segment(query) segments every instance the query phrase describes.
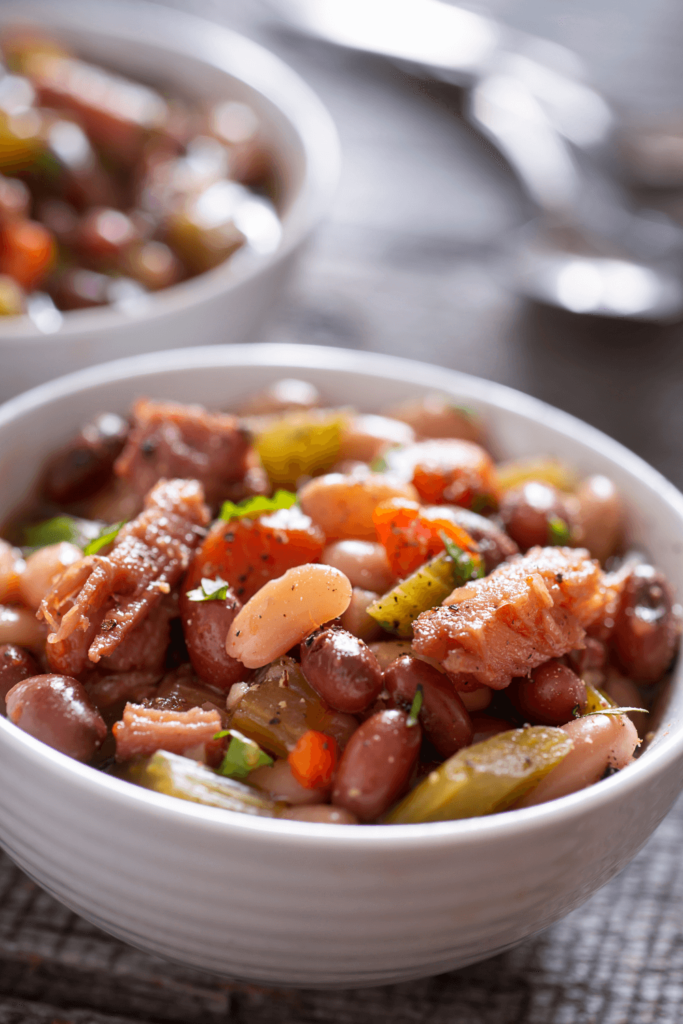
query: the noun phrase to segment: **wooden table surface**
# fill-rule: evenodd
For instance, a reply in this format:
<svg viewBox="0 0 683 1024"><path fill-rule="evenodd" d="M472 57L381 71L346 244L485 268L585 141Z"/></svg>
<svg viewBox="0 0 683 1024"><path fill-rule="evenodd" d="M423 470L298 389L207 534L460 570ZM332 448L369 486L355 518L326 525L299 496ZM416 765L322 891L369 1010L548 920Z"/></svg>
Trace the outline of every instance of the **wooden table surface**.
<svg viewBox="0 0 683 1024"><path fill-rule="evenodd" d="M280 305L269 339L389 352L460 369L518 387L590 421L646 458L683 487L683 334L680 327L661 328L594 321L562 315L520 301L506 289L503 250L506 235L525 219L525 206L517 186L494 152L459 118L459 97L450 89L420 81L387 64L277 35L265 26L256 0L173 0L175 4L235 26L278 52L316 88L337 120L344 152L344 177L330 218L306 256L288 297ZM631 866L583 906L548 931L485 963L421 982L342 993L269 989L223 982L137 952L69 913L2 858L0 866L0 1024L220 1024L363 1024L373 1022L448 1024L679 1024L683 1016L683 804L679 804ZM593 78L624 108L657 115L683 107L683 8L677 0L554 0L493 0L485 6L512 23L567 43L585 56Z"/></svg>

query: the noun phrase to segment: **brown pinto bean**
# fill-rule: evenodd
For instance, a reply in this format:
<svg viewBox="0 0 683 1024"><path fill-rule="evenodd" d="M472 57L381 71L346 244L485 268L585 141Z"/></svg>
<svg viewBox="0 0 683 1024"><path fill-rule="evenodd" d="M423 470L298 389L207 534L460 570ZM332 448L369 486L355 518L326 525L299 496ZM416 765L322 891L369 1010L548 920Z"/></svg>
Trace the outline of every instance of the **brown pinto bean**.
<svg viewBox="0 0 683 1024"><path fill-rule="evenodd" d="M422 688L423 702L418 716L426 735L438 752L446 759L470 743L472 738L472 726L469 714L461 699L445 676L432 666L410 656L403 656L391 664L384 673L384 685L398 707L409 710L419 684Z"/></svg>
<svg viewBox="0 0 683 1024"><path fill-rule="evenodd" d="M553 520L561 520L569 530L571 526L567 506L562 494L555 488L548 484L532 480L506 492L501 500L499 514L508 534L523 552L536 545L545 546L557 542L550 525Z"/></svg>
<svg viewBox="0 0 683 1024"><path fill-rule="evenodd" d="M332 793L332 804L346 808L364 822L372 821L385 812L406 789L420 750L422 732L419 722L408 726L408 715L400 710L386 710L377 713L365 721L352 736L340 760Z"/></svg>
<svg viewBox="0 0 683 1024"><path fill-rule="evenodd" d="M677 647L680 629L680 620L674 611L671 587L663 574L647 563L635 566L624 587L615 622L613 637L614 649L625 673L634 680L641 683L655 683L667 669Z"/></svg>
<svg viewBox="0 0 683 1024"><path fill-rule="evenodd" d="M488 574L507 558L519 553L518 545L493 519L487 518L469 510L455 506L450 506L449 514L458 525L462 526L477 543L479 552L484 560L485 573Z"/></svg>
<svg viewBox="0 0 683 1024"><path fill-rule="evenodd" d="M8 693L6 698L8 718L18 727L55 749L75 759L86 762L90 760L107 735L107 728L101 716L94 707L81 683L75 678L61 675L47 674L31 677L16 684Z"/></svg>
<svg viewBox="0 0 683 1024"><path fill-rule="evenodd" d="M17 683L25 679L39 674L40 669L34 658L20 646L13 644L3 644L0 648L0 711L5 714L5 698L10 689Z"/></svg>
<svg viewBox="0 0 683 1024"><path fill-rule="evenodd" d="M60 505L82 500L94 494L109 479L114 462L123 448L128 432L128 424L119 415L104 412L86 425L76 439L61 452L55 456L48 465L43 482L43 490L46 497Z"/></svg>
<svg viewBox="0 0 683 1024"><path fill-rule="evenodd" d="M586 687L582 679L568 667L556 659L552 659L533 670L529 677L513 679L507 691L512 702L522 714L535 724L559 726L572 720L574 708L584 709L587 701Z"/></svg>
<svg viewBox="0 0 683 1024"><path fill-rule="evenodd" d="M382 687L382 671L376 658L364 642L346 630L336 627L324 627L309 635L300 645L301 668L307 680L320 696L334 709L353 714L364 710L376 699Z"/></svg>
<svg viewBox="0 0 683 1024"><path fill-rule="evenodd" d="M181 599L181 613L184 636L191 662L196 672L205 682L227 692L233 684L247 679L251 674L241 662L227 654L225 647L226 636L234 618L243 606L230 590L225 600L191 601L185 594Z"/></svg>

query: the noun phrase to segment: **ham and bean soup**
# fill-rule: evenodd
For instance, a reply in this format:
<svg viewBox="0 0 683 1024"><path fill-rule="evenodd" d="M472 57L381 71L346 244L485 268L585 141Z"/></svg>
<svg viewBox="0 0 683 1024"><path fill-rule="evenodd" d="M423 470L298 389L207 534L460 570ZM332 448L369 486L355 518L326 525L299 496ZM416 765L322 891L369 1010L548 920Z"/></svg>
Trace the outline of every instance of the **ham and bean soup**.
<svg viewBox="0 0 683 1024"><path fill-rule="evenodd" d="M80 58L53 39L16 30L0 40L0 315L14 315L53 306L61 310L145 303L147 295L214 268L241 249L265 254L278 246L281 230L275 207L283 186L257 113L245 103L227 99L205 104L166 94Z"/></svg>
<svg viewBox="0 0 683 1024"><path fill-rule="evenodd" d="M326 405L306 381L281 380L229 413L141 397L126 418L105 411L44 466L35 503L0 540L0 704L10 723L63 753L143 787L182 799L256 815L334 824L413 823L473 817L541 803L597 783L630 764L649 728L647 710L665 681L680 639L680 611L664 572L624 546L622 502L611 480L597 474L580 480L569 466L547 456L496 464L487 450L482 426L473 414L435 393L374 415Z"/></svg>

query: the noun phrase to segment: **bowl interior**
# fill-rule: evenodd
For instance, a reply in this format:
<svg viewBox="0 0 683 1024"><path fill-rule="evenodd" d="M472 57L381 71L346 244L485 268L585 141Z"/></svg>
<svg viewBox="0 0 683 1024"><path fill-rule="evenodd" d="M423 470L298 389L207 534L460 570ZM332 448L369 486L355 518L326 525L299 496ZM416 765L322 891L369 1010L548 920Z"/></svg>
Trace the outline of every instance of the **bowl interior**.
<svg viewBox="0 0 683 1024"><path fill-rule="evenodd" d="M378 411L394 402L435 389L453 396L454 401L477 410L483 417L496 457L548 454L568 462L582 474L603 472L613 479L627 503L629 542L645 550L655 564L667 574L679 596L683 593L683 496L653 469L615 441L569 415L511 389L459 373L391 357L301 346L253 345L202 348L135 357L80 372L42 386L0 407L0 523L21 508L46 457L74 434L89 417L104 410L126 413L135 397L145 396L203 403L212 408L228 410L252 392L283 376L299 376L317 385L327 402L348 404L365 411ZM683 713L683 673L680 663L675 671L662 722L637 768L641 767L657 748L683 747L680 724Z"/></svg>

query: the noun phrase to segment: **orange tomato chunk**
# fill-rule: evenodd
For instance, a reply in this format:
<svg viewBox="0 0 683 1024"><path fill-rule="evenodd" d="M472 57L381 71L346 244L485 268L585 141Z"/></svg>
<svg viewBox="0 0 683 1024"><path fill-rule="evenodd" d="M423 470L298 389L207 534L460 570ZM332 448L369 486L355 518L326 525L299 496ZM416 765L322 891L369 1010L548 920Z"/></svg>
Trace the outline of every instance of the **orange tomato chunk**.
<svg viewBox="0 0 683 1024"><path fill-rule="evenodd" d="M489 454L479 445L470 441L455 439L430 439L388 452L385 457L389 470L398 473L402 478L411 480L423 502L433 504L451 503L480 513L498 508L498 487L494 464Z"/></svg>
<svg viewBox="0 0 683 1024"><path fill-rule="evenodd" d="M267 582L283 575L287 570L303 564L319 562L325 542L324 533L298 507L293 507L257 517L215 521L195 555L188 573L186 584L187 589L198 586L202 577L213 579L219 577L228 582L240 600L245 603Z"/></svg>
<svg viewBox="0 0 683 1024"><path fill-rule="evenodd" d="M412 573L426 561L445 549L442 534L466 551L478 551L476 543L464 529L451 519L448 508L444 506L426 507L404 499L395 498L384 502L377 506L373 514L373 521L380 541L386 550L391 569L396 576L403 578Z"/></svg>
<svg viewBox="0 0 683 1024"><path fill-rule="evenodd" d="M0 271L10 276L24 288L30 290L40 281L52 264L55 253L55 246L52 234L40 223L28 220L19 220L7 224L2 232L0 250Z"/></svg>
<svg viewBox="0 0 683 1024"><path fill-rule="evenodd" d="M328 789L331 785L338 758L338 748L334 738L324 733L313 730L308 730L301 737L292 751L288 754L288 760L292 774L298 783L307 789Z"/></svg>

